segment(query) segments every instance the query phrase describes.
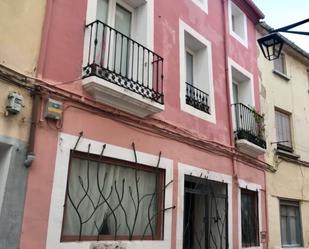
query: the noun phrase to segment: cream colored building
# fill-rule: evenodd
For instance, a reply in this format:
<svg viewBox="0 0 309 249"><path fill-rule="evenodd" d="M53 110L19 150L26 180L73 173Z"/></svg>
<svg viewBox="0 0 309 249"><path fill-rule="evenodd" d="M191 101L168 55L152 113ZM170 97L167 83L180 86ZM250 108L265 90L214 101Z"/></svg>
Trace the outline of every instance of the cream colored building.
<svg viewBox="0 0 309 249"><path fill-rule="evenodd" d="M45 8L45 1L29 0L20 1L12 0L2 0L0 3L0 249L14 249L18 248L22 223L22 219L27 179L29 169L24 166L31 162L31 146L29 146L30 130L32 122L33 90L33 86L30 79L24 76L35 77L37 64L40 49L41 37Z"/></svg>
<svg viewBox="0 0 309 249"><path fill-rule="evenodd" d="M274 61L269 61L264 58L262 53L259 49L259 56L258 60L260 73L260 91L262 108L262 112L265 116L267 147L266 160L272 166L273 172L267 173L267 183L268 221L269 231L268 235L269 247L271 249L286 247L309 248L309 70L309 54L298 47L288 40L284 38L285 42L281 57ZM258 38L266 34L270 27L263 23L258 29Z"/></svg>

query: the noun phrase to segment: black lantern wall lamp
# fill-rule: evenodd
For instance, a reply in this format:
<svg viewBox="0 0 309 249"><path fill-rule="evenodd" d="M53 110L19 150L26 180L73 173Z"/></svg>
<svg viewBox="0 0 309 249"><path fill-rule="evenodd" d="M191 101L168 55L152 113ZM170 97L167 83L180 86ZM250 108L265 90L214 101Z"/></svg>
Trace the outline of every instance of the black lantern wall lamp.
<svg viewBox="0 0 309 249"><path fill-rule="evenodd" d="M277 59L280 55L284 42L284 41L278 33L281 32L296 34L303 35L309 35L309 32L297 31L293 31L289 29L291 29L306 23L309 22L309 18L283 27L278 29L272 30L271 33L267 35L262 37L257 40L264 56L267 59L271 61L272 60Z"/></svg>

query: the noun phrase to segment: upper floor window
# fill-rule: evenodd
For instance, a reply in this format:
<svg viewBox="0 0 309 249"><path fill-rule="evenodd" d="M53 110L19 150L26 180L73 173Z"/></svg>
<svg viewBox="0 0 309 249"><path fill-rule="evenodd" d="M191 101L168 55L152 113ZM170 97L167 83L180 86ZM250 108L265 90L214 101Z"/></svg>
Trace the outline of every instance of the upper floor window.
<svg viewBox="0 0 309 249"><path fill-rule="evenodd" d="M292 141L291 130L291 123L290 118L291 120L291 116L289 113L276 109L275 112L276 125L277 145L278 149L285 150L291 152L293 151Z"/></svg>
<svg viewBox="0 0 309 249"><path fill-rule="evenodd" d="M281 234L281 238L282 246L285 247L301 247L302 245L302 233L299 203L294 201L281 200L280 203L280 216Z"/></svg>
<svg viewBox="0 0 309 249"><path fill-rule="evenodd" d="M274 62L274 71L277 72L281 73L281 74L285 75L287 74L286 67L285 55L282 52L279 57L280 58L275 59Z"/></svg>
<svg viewBox="0 0 309 249"><path fill-rule="evenodd" d="M147 166L120 160L77 152L73 152L71 156L68 179L61 241L100 240L161 240L163 232L163 195L165 170L160 168Z"/></svg>
<svg viewBox="0 0 309 249"><path fill-rule="evenodd" d="M229 2L229 23L230 31L231 35L239 41L246 47L248 47L247 30L247 19L245 13L231 0Z"/></svg>
<svg viewBox="0 0 309 249"><path fill-rule="evenodd" d="M214 109L212 73L211 50L211 43L200 34L184 23L180 21L180 75L181 105L181 109L190 113L193 115L206 119L210 121L214 121Z"/></svg>
<svg viewBox="0 0 309 249"><path fill-rule="evenodd" d="M87 16L85 34L84 49L83 72L83 88L91 94L97 101L121 110L141 117L145 117L160 112L164 109L163 76L163 58L155 52L150 49L153 47L153 24L154 20L153 15L154 0L88 0Z"/></svg>
<svg viewBox="0 0 309 249"><path fill-rule="evenodd" d="M248 247L259 246L259 227L258 206L258 193L255 191L253 191L245 189L241 189L241 221L242 247Z"/></svg>

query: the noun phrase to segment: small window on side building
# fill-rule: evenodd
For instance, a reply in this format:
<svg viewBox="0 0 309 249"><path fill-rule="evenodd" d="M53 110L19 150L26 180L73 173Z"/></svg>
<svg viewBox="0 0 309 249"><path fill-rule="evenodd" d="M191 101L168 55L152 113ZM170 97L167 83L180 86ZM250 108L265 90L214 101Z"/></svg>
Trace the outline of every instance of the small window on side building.
<svg viewBox="0 0 309 249"><path fill-rule="evenodd" d="M302 230L301 226L300 209L299 204L298 202L292 201L281 200L280 203L280 218L281 234L281 238L282 246L285 247L301 247L302 245Z"/></svg>
<svg viewBox="0 0 309 249"><path fill-rule="evenodd" d="M275 111L276 127L276 131L277 139L276 144L277 142L277 148L283 150L291 152L293 152L292 140L291 131L291 116L289 113L276 109Z"/></svg>
<svg viewBox="0 0 309 249"><path fill-rule="evenodd" d="M274 62L274 71L277 72L278 72L285 75L287 74L286 69L286 65L285 56L282 52L279 57L280 58L275 59Z"/></svg>

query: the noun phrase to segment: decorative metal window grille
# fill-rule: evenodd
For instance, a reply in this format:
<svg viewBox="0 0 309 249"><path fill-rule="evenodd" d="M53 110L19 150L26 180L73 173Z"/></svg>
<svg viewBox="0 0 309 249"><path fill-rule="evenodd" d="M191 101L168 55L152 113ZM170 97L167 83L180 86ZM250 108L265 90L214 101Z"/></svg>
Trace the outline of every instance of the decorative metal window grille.
<svg viewBox="0 0 309 249"><path fill-rule="evenodd" d="M210 114L210 108L208 102L209 95L201 90L195 87L191 84L186 82L186 104L187 104L199 110L207 113Z"/></svg>
<svg viewBox="0 0 309 249"><path fill-rule="evenodd" d="M228 249L228 212L227 189L227 184L222 183L209 180L199 177L187 176L185 178L184 214L183 235L183 249L204 249L209 248L224 249Z"/></svg>
<svg viewBox="0 0 309 249"><path fill-rule="evenodd" d="M71 154L66 196L64 216L61 241L99 240L159 240L163 239L163 218L165 211L175 207L164 208L164 199L165 189L173 182L171 181L165 185L165 170L159 167L161 152L159 156L157 167L151 167L143 165L137 163L137 157L134 144L133 145L135 159L135 163L110 158L103 156L105 145L103 147L101 155L94 155L89 153L91 145L89 143L88 153L79 152L74 149Z"/></svg>
<svg viewBox="0 0 309 249"><path fill-rule="evenodd" d="M259 246L259 228L258 207L258 197L257 192L248 190L246 189L241 189L241 216L242 246L244 247L248 247Z"/></svg>
<svg viewBox="0 0 309 249"><path fill-rule="evenodd" d="M236 125L235 138L238 139L245 139L254 144L262 148L266 149L265 132L264 117L259 114L255 111L247 106L241 103L235 103L237 104L233 104L234 108L235 117Z"/></svg>
<svg viewBox="0 0 309 249"><path fill-rule="evenodd" d="M98 20L86 25L86 41L89 47L88 48L87 65L83 68L84 72L84 78L92 76L96 76L121 87L129 90L160 104L164 104L163 87L163 58L121 32Z"/></svg>

